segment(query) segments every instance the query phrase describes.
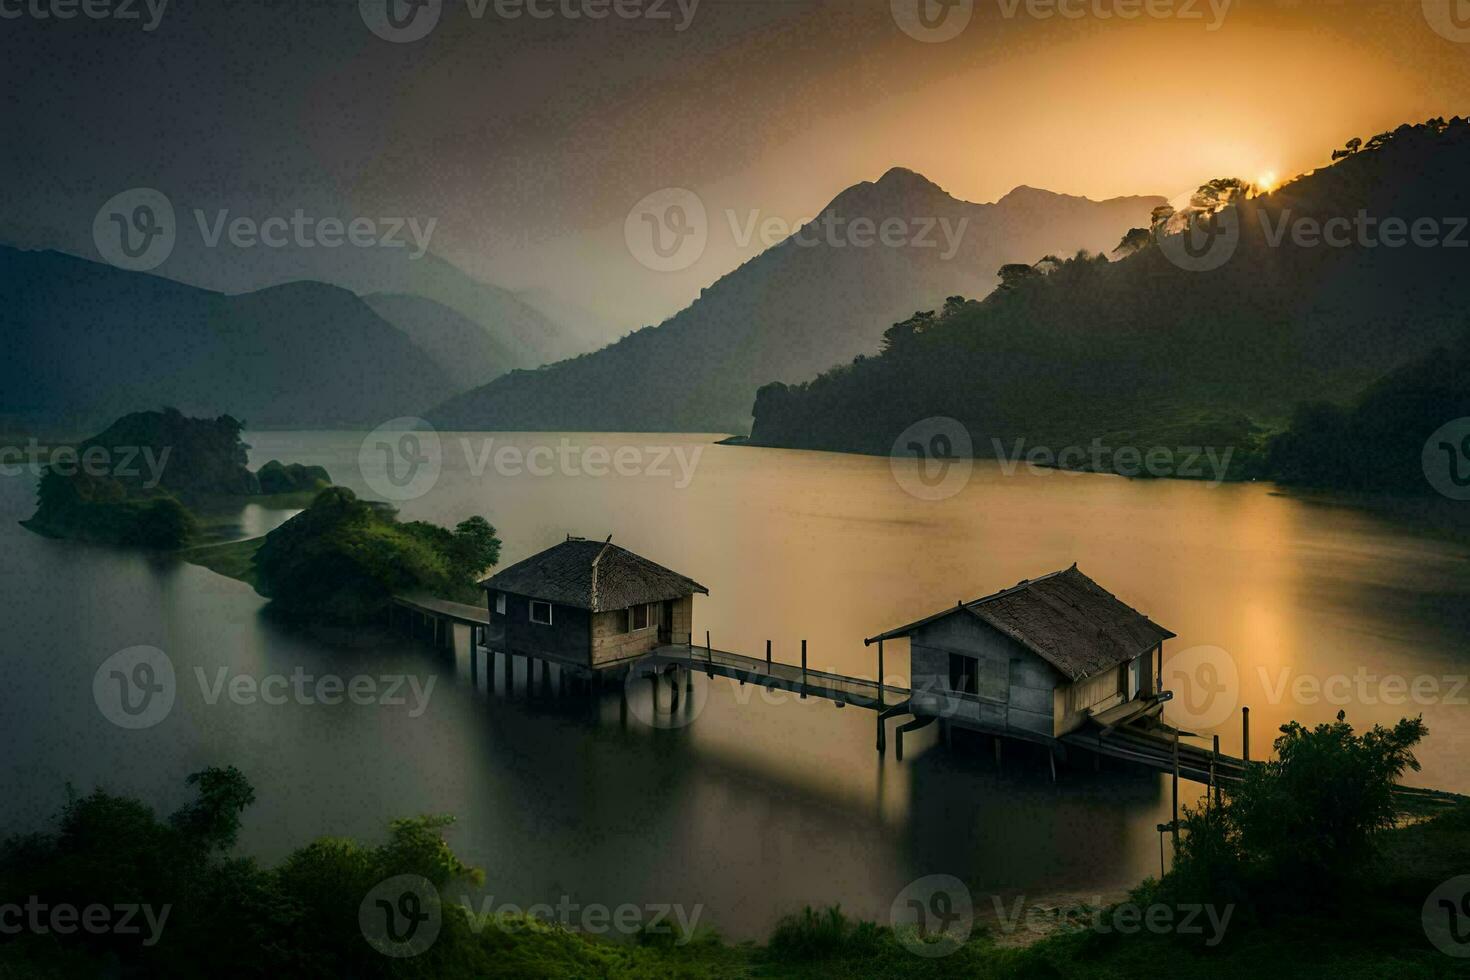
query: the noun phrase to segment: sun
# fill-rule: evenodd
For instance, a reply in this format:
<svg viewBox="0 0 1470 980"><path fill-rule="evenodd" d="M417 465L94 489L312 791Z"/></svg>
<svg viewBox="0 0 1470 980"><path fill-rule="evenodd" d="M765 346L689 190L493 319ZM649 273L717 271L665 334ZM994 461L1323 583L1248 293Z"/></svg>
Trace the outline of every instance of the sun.
<svg viewBox="0 0 1470 980"><path fill-rule="evenodd" d="M1269 171L1260 175L1255 182L1260 193L1267 193L1275 190L1279 182L1277 173L1274 171Z"/></svg>

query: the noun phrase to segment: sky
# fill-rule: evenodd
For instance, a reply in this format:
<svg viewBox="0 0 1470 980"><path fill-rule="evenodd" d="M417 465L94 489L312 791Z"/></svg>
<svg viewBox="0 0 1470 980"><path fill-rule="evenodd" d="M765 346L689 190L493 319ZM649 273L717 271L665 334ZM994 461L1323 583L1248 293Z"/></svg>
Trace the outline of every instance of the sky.
<svg viewBox="0 0 1470 980"><path fill-rule="evenodd" d="M920 172L963 200L993 201L1022 184L1098 199L1138 193L1176 197L1214 176L1285 177L1323 165L1345 140L1439 115L1470 114L1470 1L1454 0L962 0L774 0L556 0L438 0L423 37L396 36L377 0L85 0L108 17L58 17L84 0L0 0L0 69L5 107L0 148L0 241L92 254L91 225L101 203L130 187L158 188L183 211L248 215L433 218L432 251L485 280L525 292L563 317L585 317L611 336L664 319L764 245L731 232L754 215L796 224L848 187L899 165ZM640 200L670 187L691 191L705 208L710 242L696 262L671 272L647 268L625 243L625 221ZM259 262L237 262L222 248L202 263L172 260L154 271L230 291L331 272L290 246Z"/></svg>

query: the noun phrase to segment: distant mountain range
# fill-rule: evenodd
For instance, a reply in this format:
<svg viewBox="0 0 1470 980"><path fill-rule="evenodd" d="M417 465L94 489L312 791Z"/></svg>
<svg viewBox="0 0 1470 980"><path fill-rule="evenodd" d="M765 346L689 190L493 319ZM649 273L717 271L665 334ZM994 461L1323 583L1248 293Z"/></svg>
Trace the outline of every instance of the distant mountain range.
<svg viewBox="0 0 1470 980"><path fill-rule="evenodd" d="M1215 215L1220 251L1166 223L1130 236L1139 249L1121 260L1079 259L1022 272L997 293L891 335L886 350L801 384L768 386L757 400L752 441L759 444L889 454L900 434L926 419L953 418L968 430L976 455L994 455L996 446L1085 446L1095 437L1112 446L1258 448L1262 425L1278 429L1300 400L1346 401L1400 365L1457 340L1470 320L1470 183L1470 124L1459 118L1400 129L1338 153L1346 158L1265 195L1241 197ZM1201 189L1207 199L1224 184Z"/></svg>
<svg viewBox="0 0 1470 980"><path fill-rule="evenodd" d="M1162 198L1132 197L1097 202L1022 186L992 205L960 201L917 173L895 168L876 182L858 184L837 196L814 222L708 287L696 302L661 325L643 329L602 350L530 371L516 371L439 405L428 417L440 427L501 430L747 431L756 390L770 381L796 381L877 347L883 331L895 321L950 295L983 296L994 288L1001 265L1085 249L1111 249L1130 227L1145 223Z"/></svg>
<svg viewBox="0 0 1470 980"><path fill-rule="evenodd" d="M375 426L399 415L416 414L451 389L451 379L434 358L347 289L304 281L231 296L54 252L30 252L0 247L0 334L7 350L0 371L0 412L12 417L86 428L141 408L175 407L188 414L212 416L229 413L257 427Z"/></svg>

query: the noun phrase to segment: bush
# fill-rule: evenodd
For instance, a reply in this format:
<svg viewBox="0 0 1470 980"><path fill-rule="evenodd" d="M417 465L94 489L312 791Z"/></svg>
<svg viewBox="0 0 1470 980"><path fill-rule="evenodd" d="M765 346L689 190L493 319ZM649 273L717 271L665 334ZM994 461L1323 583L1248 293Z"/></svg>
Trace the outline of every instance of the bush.
<svg viewBox="0 0 1470 980"><path fill-rule="evenodd" d="M498 559L500 543L493 528L482 518L471 518L452 532L424 522L399 524L390 508L361 501L347 488L332 487L320 492L309 508L266 536L254 559L258 591L272 599L274 608L288 616L340 622L364 621L382 615L393 595L421 592L468 603L479 602L476 578Z"/></svg>

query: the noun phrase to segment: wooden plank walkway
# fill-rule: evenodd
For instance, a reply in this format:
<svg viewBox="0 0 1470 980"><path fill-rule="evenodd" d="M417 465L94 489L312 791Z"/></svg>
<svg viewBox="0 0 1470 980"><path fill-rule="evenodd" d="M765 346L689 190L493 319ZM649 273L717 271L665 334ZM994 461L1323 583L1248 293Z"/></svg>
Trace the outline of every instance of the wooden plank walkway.
<svg viewBox="0 0 1470 980"><path fill-rule="evenodd" d="M1121 726L1107 731L1093 730L1071 733L1061 738L1062 743L1105 756L1135 763L1163 772L1173 772L1173 743L1170 731L1166 729L1150 730ZM1416 814L1461 804L1467 799L1459 794L1424 788L1398 785L1393 792L1401 813ZM1209 785L1213 750L1189 743L1181 737L1179 748L1180 778ZM1214 759L1215 778L1224 786L1242 780L1247 763L1242 759L1222 754Z"/></svg>
<svg viewBox="0 0 1470 980"><path fill-rule="evenodd" d="M444 600L425 594L393 595L392 602L397 605L430 616L451 620L462 625L489 627L490 623L488 608Z"/></svg>
<svg viewBox="0 0 1470 980"><path fill-rule="evenodd" d="M875 710L890 710L907 702L910 695L910 689L886 684L880 685L877 680L808 669L801 666L765 660L721 650L685 645L667 645L655 649L638 663L650 666L678 666L761 686L829 700L841 705L850 704Z"/></svg>

